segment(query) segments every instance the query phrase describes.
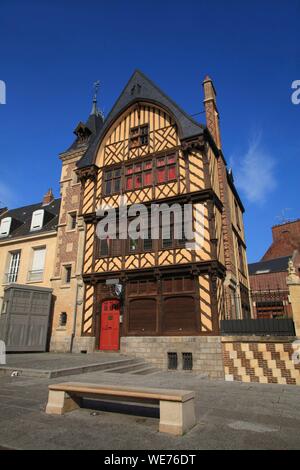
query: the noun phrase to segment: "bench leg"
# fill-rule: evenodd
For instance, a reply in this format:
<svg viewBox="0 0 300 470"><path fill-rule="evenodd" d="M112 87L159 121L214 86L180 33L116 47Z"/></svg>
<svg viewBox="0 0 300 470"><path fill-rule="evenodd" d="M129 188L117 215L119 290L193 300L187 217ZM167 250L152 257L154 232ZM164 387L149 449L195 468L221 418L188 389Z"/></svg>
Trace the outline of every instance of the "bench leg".
<svg viewBox="0 0 300 470"><path fill-rule="evenodd" d="M61 415L67 412L71 411L80 407L81 403L81 397L72 397L65 392L61 391L49 390L48 401L46 408L46 414L57 414Z"/></svg>
<svg viewBox="0 0 300 470"><path fill-rule="evenodd" d="M192 428L196 424L195 411L194 399L191 399L183 403L179 402L166 401L160 400L160 416L159 431L171 434L178 435L182 435Z"/></svg>

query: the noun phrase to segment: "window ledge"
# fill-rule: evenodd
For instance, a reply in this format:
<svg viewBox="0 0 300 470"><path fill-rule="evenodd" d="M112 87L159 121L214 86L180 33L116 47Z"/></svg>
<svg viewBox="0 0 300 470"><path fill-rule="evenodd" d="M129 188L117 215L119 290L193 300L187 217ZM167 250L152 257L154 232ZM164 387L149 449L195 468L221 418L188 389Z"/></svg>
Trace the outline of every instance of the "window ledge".
<svg viewBox="0 0 300 470"><path fill-rule="evenodd" d="M56 331L65 331L68 329L64 326L58 326L56 329Z"/></svg>
<svg viewBox="0 0 300 470"><path fill-rule="evenodd" d="M26 281L26 284L32 284L43 283L44 282L43 279L39 279L41 280L30 281Z"/></svg>

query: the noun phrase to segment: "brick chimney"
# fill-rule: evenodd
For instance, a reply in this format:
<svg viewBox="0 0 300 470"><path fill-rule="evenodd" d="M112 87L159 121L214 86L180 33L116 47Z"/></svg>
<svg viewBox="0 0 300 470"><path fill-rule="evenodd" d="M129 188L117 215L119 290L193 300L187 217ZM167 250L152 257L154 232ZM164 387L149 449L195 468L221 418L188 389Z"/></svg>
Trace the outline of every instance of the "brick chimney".
<svg viewBox="0 0 300 470"><path fill-rule="evenodd" d="M204 95L204 105L206 116L206 125L212 136L218 149L220 150L220 154L217 162L219 182L220 192L220 198L223 204L222 219L224 242L225 265L227 270L227 279L226 284L230 284L230 279L233 278L235 272L234 243L231 227L231 220L230 203L228 191L228 184L226 164L222 154L221 147L220 129L219 122L219 115L216 102L216 92L211 78L207 75L203 81Z"/></svg>
<svg viewBox="0 0 300 470"><path fill-rule="evenodd" d="M216 92L211 78L207 75L203 81L204 95L204 104L206 116L206 121L207 127L213 137L218 148L221 149L220 127L219 124L219 115L216 102Z"/></svg>
<svg viewBox="0 0 300 470"><path fill-rule="evenodd" d="M52 188L50 188L46 193L43 198L42 206L43 204L43 206L48 205L54 200L54 196L52 190Z"/></svg>

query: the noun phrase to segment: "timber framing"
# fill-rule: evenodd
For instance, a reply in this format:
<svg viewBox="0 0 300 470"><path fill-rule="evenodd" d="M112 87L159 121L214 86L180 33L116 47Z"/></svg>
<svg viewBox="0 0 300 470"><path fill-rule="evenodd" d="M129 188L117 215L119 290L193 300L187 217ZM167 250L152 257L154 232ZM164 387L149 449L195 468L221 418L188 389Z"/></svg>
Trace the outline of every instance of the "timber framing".
<svg viewBox="0 0 300 470"><path fill-rule="evenodd" d="M202 202L204 203L210 201L222 212L223 206L221 201L217 195L211 187L207 189L195 192L178 195L171 197L162 198L158 199L154 199L150 201L145 201L144 204L147 207L154 203L162 204L167 202L171 204L176 203L184 204L189 203L198 203ZM82 216L85 222L89 224L91 223L94 224L98 222L100 218L97 215L95 211L88 213L80 213L79 216ZM128 203L127 207L129 207L133 204ZM116 206L117 215L119 209Z"/></svg>
<svg viewBox="0 0 300 470"><path fill-rule="evenodd" d="M119 336L182 336L219 335L219 320L224 316L229 277L230 286L243 284L243 278L237 279L238 269L235 250L237 241L246 250L243 238L243 225L237 232L235 225L244 209L227 168L218 133L211 127L216 124L215 113L211 114L209 128L199 124L191 118L142 74L138 70L131 78L109 114L96 138L78 163L76 172L82 184L81 201L78 216L84 220L86 226L82 277L85 287L85 297L83 305L82 336L92 336L96 338L96 348L100 347L100 339L107 316L107 306L116 304L117 296L106 282L116 278L124 289L119 306L122 318ZM133 248L127 239L99 243L96 232L96 225L105 216L98 213L97 208L114 208L118 222L120 199L123 195L127 209L136 204L143 204L149 210L152 204L168 204L169 208L174 204L191 204L193 208L193 232L202 237L202 244L198 249L192 250L176 242L172 234L168 239L168 243L153 239L151 243L136 243ZM147 129L145 140L140 138L143 127ZM232 210L238 205L240 212ZM170 172L168 165L173 165Z"/></svg>
<svg viewBox="0 0 300 470"><path fill-rule="evenodd" d="M178 274L188 274L196 276L202 274L213 274L219 278L224 280L226 273L225 266L217 260L212 260L207 262L197 262L178 265L158 266L149 268L130 270L123 270L111 272L106 272L98 273L94 272L90 274L83 274L83 281L87 284L95 285L99 282L108 279L118 278L124 282L128 280L140 279L142 277L149 277L149 275L159 278L165 275Z"/></svg>

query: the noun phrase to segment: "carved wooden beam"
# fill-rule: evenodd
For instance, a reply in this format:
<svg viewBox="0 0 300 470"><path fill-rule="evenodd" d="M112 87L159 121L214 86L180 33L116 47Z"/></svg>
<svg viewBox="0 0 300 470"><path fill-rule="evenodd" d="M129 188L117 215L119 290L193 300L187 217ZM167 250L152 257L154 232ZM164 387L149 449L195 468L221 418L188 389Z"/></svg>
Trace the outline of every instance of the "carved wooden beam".
<svg viewBox="0 0 300 470"><path fill-rule="evenodd" d="M91 166L79 169L76 170L76 174L77 174L81 182L84 182L88 180L88 179L92 180L96 179L98 172L98 167L95 165L91 165Z"/></svg>

